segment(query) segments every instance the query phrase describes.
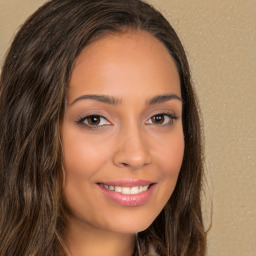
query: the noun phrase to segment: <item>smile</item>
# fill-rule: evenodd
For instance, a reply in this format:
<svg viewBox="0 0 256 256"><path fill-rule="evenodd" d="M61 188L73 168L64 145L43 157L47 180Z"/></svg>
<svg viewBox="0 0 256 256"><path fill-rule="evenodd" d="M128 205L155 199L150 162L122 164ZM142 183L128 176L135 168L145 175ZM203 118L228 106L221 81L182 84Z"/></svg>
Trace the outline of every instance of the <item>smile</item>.
<svg viewBox="0 0 256 256"><path fill-rule="evenodd" d="M150 185L144 186L140 186L128 187L114 186L110 185L100 184L100 186L101 186L108 190L113 191L126 195L134 195L139 194L148 190L149 186Z"/></svg>
<svg viewBox="0 0 256 256"><path fill-rule="evenodd" d="M103 183L104 182L97 183L100 189L107 199L113 201L119 205L128 207L132 207L141 206L147 203L152 197L154 192L156 183L148 181L142 180L123 180L119 181L115 181Z"/></svg>

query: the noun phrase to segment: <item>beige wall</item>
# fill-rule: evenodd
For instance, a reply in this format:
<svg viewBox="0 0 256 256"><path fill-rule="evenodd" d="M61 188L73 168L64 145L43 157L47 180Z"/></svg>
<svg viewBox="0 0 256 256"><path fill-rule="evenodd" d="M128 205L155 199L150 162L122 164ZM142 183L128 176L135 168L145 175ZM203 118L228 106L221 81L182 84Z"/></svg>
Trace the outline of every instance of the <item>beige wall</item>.
<svg viewBox="0 0 256 256"><path fill-rule="evenodd" d="M191 1L183 0L150 0L155 6L161 10L170 21L180 36L188 53L195 85L199 98L203 114L206 146L206 167L209 188L207 194L212 194L213 202L213 225L209 235L208 256L256 256L256 250L256 103L256 77L255 73L256 63L256 33L255 28L256 0L195 0ZM0 0L0 62L17 28L30 13L45 1L41 0Z"/></svg>

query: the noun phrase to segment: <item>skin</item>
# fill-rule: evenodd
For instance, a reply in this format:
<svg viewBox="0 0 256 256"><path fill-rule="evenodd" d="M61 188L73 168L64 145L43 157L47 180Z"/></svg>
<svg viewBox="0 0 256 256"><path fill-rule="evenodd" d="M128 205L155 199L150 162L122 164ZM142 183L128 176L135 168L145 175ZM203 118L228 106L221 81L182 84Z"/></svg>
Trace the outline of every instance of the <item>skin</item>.
<svg viewBox="0 0 256 256"><path fill-rule="evenodd" d="M163 44L149 33L141 31L127 31L123 33L109 35L94 42L85 48L76 60L67 93L67 102L65 114L61 124L61 133L64 155L64 168L65 172L64 193L68 204L72 212L66 234L67 239L73 256L102 255L103 250L105 255L132 255L134 248L134 234L146 229L154 220L164 207L171 195L175 187L182 162L184 149L184 140L182 124L182 101L177 98L167 99L162 103L148 104L148 100L156 96L172 94L181 98L179 75L174 61ZM148 201L140 206L131 207L119 205L103 193L98 183L123 179L148 180L155 183L154 189ZM121 101L117 104L104 103L94 99L85 99L82 95L105 95L117 98ZM89 115L99 115L105 117L96 119L99 123L92 123L90 119L82 119ZM173 119L161 113L169 113L177 118ZM157 114L160 122L153 119Z"/></svg>

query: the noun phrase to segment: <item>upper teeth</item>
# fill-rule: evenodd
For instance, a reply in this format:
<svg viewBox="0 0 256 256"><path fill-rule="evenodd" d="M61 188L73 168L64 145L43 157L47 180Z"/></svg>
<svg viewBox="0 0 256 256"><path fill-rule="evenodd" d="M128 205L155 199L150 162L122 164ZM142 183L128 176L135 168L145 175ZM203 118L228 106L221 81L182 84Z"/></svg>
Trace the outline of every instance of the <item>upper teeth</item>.
<svg viewBox="0 0 256 256"><path fill-rule="evenodd" d="M116 186L114 186L102 184L100 185L106 189L120 193L125 194L136 194L146 191L148 189L149 185L145 186L126 187Z"/></svg>

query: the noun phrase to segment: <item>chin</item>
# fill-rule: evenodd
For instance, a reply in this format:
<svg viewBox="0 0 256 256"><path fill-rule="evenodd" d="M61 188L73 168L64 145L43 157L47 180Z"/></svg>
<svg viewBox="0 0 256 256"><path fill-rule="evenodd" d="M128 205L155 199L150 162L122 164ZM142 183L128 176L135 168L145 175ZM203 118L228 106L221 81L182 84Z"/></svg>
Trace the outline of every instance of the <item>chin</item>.
<svg viewBox="0 0 256 256"><path fill-rule="evenodd" d="M114 217L110 220L107 224L108 229L114 232L120 233L124 233L135 234L143 231L147 229L153 222L157 216L158 214L143 213L138 214L138 212L136 215L136 212L131 212L133 213L129 213L121 215L121 214Z"/></svg>

